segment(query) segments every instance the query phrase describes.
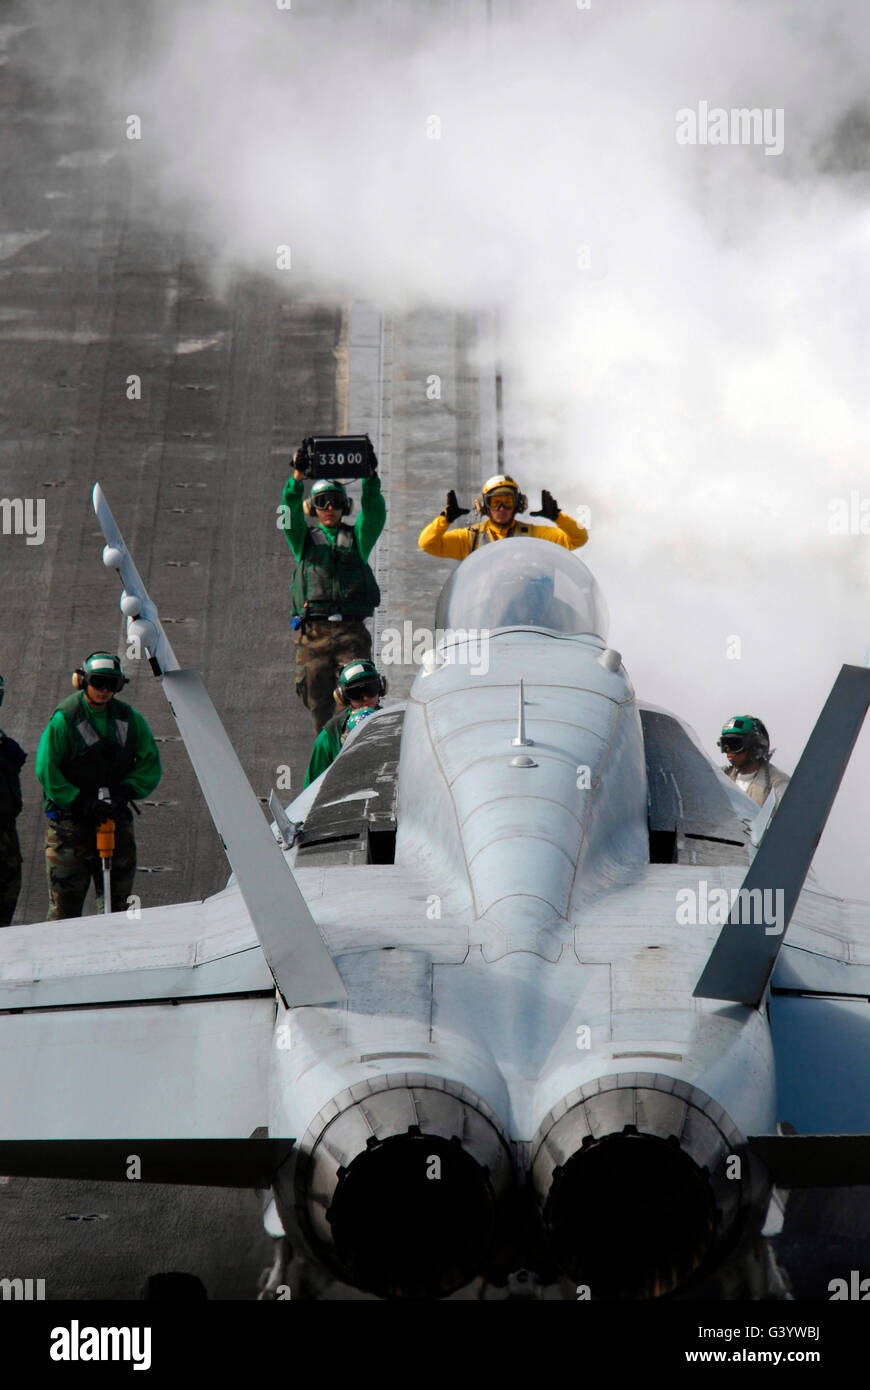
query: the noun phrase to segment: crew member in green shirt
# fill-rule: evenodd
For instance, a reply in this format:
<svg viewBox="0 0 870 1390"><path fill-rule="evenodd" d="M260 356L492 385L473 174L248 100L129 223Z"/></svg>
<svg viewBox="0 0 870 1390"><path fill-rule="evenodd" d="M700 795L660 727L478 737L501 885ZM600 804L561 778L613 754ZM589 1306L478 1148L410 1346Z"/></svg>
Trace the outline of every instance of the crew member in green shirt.
<svg viewBox="0 0 870 1390"><path fill-rule="evenodd" d="M311 713L317 734L334 712L333 691L341 668L356 657L371 658L373 639L364 621L380 603L380 591L367 559L385 525L386 511L377 472L362 480L361 510L353 526L342 521L354 506L340 480L320 479L312 485L310 497L303 505L303 474L296 466L283 491L282 526L297 563L292 585L294 639L296 644L296 692ZM311 526L305 518L313 512L315 520Z"/></svg>
<svg viewBox="0 0 870 1390"><path fill-rule="evenodd" d="M331 765L341 751L343 743L353 728L376 709L380 708L380 697L386 693L387 682L370 659L359 659L348 664L341 671L335 697L341 708L326 724L315 741L304 781L305 788Z"/></svg>
<svg viewBox="0 0 870 1390"><path fill-rule="evenodd" d="M45 856L50 901L48 920L80 916L91 879L96 887L98 912L103 910L102 866L96 843L96 825L110 815L115 824L115 845L112 858L111 889L113 910L125 910L135 876L136 852L129 804L150 794L159 783L162 771L158 750L146 721L134 708L115 697L127 682L118 657L95 651L72 676L77 692L61 703L41 736L36 759L36 775L43 789L46 818ZM108 808L98 799L101 788L108 788L111 800Z"/></svg>

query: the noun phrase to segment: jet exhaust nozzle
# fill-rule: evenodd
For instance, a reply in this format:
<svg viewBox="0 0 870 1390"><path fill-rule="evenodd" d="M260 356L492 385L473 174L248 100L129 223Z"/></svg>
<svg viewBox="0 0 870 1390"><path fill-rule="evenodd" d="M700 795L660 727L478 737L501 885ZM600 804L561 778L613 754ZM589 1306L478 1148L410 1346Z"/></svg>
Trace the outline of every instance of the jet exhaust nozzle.
<svg viewBox="0 0 870 1390"><path fill-rule="evenodd" d="M532 1144L532 1177L552 1255L563 1272L588 1287L592 1298L653 1298L677 1292L735 1238L749 1209L763 1211L757 1168L751 1163L744 1139L721 1106L695 1087L665 1075L608 1076L578 1089L546 1116Z"/></svg>
<svg viewBox="0 0 870 1390"><path fill-rule="evenodd" d="M433 1077L401 1075L363 1083L370 1092L360 1097L359 1085L340 1095L318 1118L301 1144L296 1176L297 1205L313 1243L345 1282L388 1298L429 1298L447 1295L466 1284L482 1269L496 1244L501 1207L514 1178L510 1154L495 1115L484 1102L465 1087Z"/></svg>

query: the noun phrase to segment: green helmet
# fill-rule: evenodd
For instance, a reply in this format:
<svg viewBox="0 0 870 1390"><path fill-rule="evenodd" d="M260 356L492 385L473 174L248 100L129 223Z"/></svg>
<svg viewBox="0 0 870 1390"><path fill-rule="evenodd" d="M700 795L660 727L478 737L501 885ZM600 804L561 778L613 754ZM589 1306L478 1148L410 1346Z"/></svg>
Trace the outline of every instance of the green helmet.
<svg viewBox="0 0 870 1390"><path fill-rule="evenodd" d="M97 677L109 680L114 680L116 691L120 691L127 682L123 674L119 657L105 652L94 652L86 658L78 674L83 678L79 684L83 687L90 683L91 677Z"/></svg>
<svg viewBox="0 0 870 1390"><path fill-rule="evenodd" d="M723 751L731 751L736 752L744 750L762 759L769 753L770 743L768 732L762 721L754 716L734 716L723 726L717 746ZM737 745L737 740L742 740L742 745Z"/></svg>
<svg viewBox="0 0 870 1390"><path fill-rule="evenodd" d="M341 498L344 511L348 512L350 505L346 489L340 481L332 479L320 479L312 486L309 498L311 505L315 505L317 498L325 494L337 494Z"/></svg>
<svg viewBox="0 0 870 1390"><path fill-rule="evenodd" d="M343 704L359 693L373 693L376 688L380 696L386 693L387 683L371 659L359 658L345 665L340 672L336 695Z"/></svg>

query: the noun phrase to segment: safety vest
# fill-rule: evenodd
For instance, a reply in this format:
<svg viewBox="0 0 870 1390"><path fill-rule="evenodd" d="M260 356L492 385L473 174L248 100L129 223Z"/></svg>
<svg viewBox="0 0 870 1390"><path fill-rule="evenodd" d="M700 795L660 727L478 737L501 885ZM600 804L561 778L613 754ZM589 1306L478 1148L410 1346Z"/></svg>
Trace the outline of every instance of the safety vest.
<svg viewBox="0 0 870 1390"><path fill-rule="evenodd" d="M348 733L348 722L353 711L348 707L338 712L332 717L327 726L330 731L330 739L338 741L339 746L343 745Z"/></svg>
<svg viewBox="0 0 870 1390"><path fill-rule="evenodd" d="M502 539L507 539L528 534L532 528L522 523L514 523L507 536L500 537L491 533L487 520L468 527L471 539L470 548L472 552L480 545L493 542Z"/></svg>
<svg viewBox="0 0 870 1390"><path fill-rule="evenodd" d="M778 804L790 779L782 770L776 767L766 758L757 770L748 786L741 788L757 805L763 805L771 790L775 792ZM738 778L740 770L730 765L723 770L729 778L739 786Z"/></svg>
<svg viewBox="0 0 870 1390"><path fill-rule="evenodd" d="M0 733L0 828L5 829L11 828L22 808L20 784L20 768L24 759L17 744Z"/></svg>
<svg viewBox="0 0 870 1390"><path fill-rule="evenodd" d="M772 785L769 761L763 761L753 776L753 781L747 785L753 788L760 772L764 772L764 799L769 795ZM726 765L722 770L729 779L737 783L742 770L734 766ZM745 790L745 794L749 795L749 791Z"/></svg>
<svg viewBox="0 0 870 1390"><path fill-rule="evenodd" d="M116 788L133 769L137 759L136 730L131 717L132 707L114 697L107 707L109 715L109 737L103 737L89 720L82 706L85 696L80 693L69 697L57 708L64 716L71 734L72 751L60 766L60 771L67 780L88 794L95 795L103 787Z"/></svg>
<svg viewBox="0 0 870 1390"><path fill-rule="evenodd" d="M319 526L310 527L293 579L291 592L295 616L319 618L338 613L345 617L363 617L371 615L380 602L381 596L374 574L358 552L353 528L341 522L335 541L331 541Z"/></svg>

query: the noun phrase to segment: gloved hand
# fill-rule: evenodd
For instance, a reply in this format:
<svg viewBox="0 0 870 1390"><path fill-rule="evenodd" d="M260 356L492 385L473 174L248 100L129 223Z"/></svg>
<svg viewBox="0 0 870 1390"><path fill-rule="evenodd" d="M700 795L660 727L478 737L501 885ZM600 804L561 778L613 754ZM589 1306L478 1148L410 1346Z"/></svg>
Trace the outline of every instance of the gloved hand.
<svg viewBox="0 0 870 1390"><path fill-rule="evenodd" d="M109 802L100 802L98 806L98 819L100 812L111 817L115 821L123 819L128 809L128 804L132 798L131 789L126 784L122 784L111 790L111 796Z"/></svg>
<svg viewBox="0 0 870 1390"><path fill-rule="evenodd" d="M560 508L556 500L549 491L542 490L542 502L541 509L530 513L531 516L542 516L551 521L555 522L560 512Z"/></svg>
<svg viewBox="0 0 870 1390"><path fill-rule="evenodd" d="M454 520L461 515L468 514L470 509L459 507L455 492L452 490L447 493L446 505L442 513L449 525Z"/></svg>
<svg viewBox="0 0 870 1390"><path fill-rule="evenodd" d="M75 799L67 810L77 819L87 819L93 816L97 807L97 798L91 794L80 790Z"/></svg>

